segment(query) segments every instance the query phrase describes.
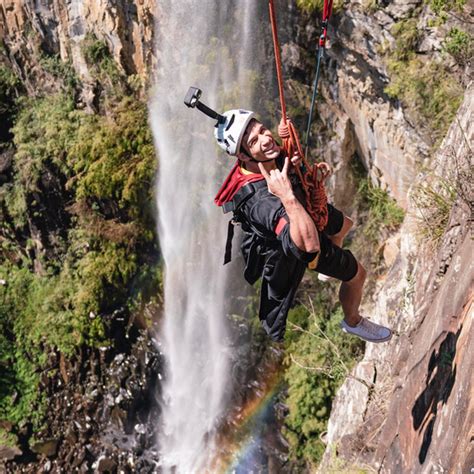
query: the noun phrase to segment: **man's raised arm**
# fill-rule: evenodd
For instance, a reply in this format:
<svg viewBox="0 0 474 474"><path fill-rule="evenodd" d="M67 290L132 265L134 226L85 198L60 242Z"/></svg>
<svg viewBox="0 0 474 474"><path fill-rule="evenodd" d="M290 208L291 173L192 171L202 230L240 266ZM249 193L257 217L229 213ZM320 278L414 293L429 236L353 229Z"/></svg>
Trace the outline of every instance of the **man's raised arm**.
<svg viewBox="0 0 474 474"><path fill-rule="evenodd" d="M291 183L288 177L289 158L287 156L282 170L274 169L268 172L262 163L258 163L258 166L267 183L269 192L278 197L281 201L284 207L290 222L290 236L296 247L302 251L309 253L315 253L320 251L319 236L314 222L303 206L296 197L293 191Z"/></svg>

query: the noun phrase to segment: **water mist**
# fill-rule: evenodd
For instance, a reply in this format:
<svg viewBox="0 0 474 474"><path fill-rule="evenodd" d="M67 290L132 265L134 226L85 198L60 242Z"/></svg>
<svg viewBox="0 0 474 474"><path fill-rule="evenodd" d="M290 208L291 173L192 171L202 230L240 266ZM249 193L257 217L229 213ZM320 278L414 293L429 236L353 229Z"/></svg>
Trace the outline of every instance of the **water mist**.
<svg viewBox="0 0 474 474"><path fill-rule="evenodd" d="M232 363L230 337L226 323L226 286L229 270L222 265L227 226L221 210L213 204L213 197L233 162L219 152L213 138L214 121L194 109L187 109L182 102L190 85L203 89L202 101L221 112L229 108L251 108L252 80L256 71L250 72L256 31L256 11L258 2L253 0L223 1L208 0L174 1L159 1L157 46L158 72L150 113L159 159L159 170L157 183L158 231L165 267L164 294L164 318L159 338L166 362L166 374L162 389L163 404L158 439L162 470L186 474L208 470L216 452L215 428L224 415L229 398L229 373Z"/></svg>

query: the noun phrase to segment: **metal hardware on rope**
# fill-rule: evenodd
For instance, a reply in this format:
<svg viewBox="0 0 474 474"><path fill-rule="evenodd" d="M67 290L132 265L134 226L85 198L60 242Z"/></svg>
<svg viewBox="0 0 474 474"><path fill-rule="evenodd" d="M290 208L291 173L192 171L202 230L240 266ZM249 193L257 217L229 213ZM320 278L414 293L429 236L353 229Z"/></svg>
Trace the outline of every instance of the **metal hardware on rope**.
<svg viewBox="0 0 474 474"><path fill-rule="evenodd" d="M333 0L324 0L323 13L321 27L321 33L319 38L317 54L317 61L315 78L313 84L313 89L310 110L306 129L306 133L305 154L307 154L309 149L311 133L311 127L315 103L318 95L318 87L320 75L321 62L324 56L327 37L327 28L329 23L329 19L332 13Z"/></svg>

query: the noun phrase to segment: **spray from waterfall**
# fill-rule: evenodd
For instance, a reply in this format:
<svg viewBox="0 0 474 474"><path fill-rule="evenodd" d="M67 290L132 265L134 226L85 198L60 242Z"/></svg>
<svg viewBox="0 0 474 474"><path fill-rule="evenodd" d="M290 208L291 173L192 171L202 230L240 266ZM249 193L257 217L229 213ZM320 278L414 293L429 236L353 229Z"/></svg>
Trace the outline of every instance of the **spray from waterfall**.
<svg viewBox="0 0 474 474"><path fill-rule="evenodd" d="M190 85L203 89L203 100L218 111L238 107L252 107L252 78L256 72L250 72L253 39L251 33L257 31L256 22L258 3L253 0L218 2L214 0L194 0L179 2L167 0L160 2L157 30L159 34L157 41L158 75L150 111L153 130L159 158L159 170L157 184L157 200L159 217L158 230L165 267L164 294L164 318L159 338L166 363L166 376L162 388L163 405L158 436L161 468L165 471L187 474L206 471L216 456L216 428L224 416L229 397L229 374L232 364L231 339L226 322L226 293L228 270L222 264L227 225L221 210L214 206L213 197L232 162L224 162L213 142L213 121L195 110L187 109L182 101Z"/></svg>

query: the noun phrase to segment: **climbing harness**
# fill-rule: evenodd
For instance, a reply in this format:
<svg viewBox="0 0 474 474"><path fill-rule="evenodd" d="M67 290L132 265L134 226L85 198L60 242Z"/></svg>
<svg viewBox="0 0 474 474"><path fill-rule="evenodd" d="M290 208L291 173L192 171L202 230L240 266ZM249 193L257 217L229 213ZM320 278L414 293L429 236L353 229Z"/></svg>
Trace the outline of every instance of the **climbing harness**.
<svg viewBox="0 0 474 474"><path fill-rule="evenodd" d="M320 75L320 69L322 60L324 56L327 37L327 29L329 20L332 13L333 0L325 0L324 3L323 14L321 28L321 34L320 34L317 52L316 71L313 86L312 96L306 131L306 137L305 152L306 156L308 153L310 141L311 128L313 113L316 100L318 93L318 87Z"/></svg>
<svg viewBox="0 0 474 474"><path fill-rule="evenodd" d="M321 231L326 227L328 218L327 203L327 197L324 185L324 181L329 174L329 166L325 163L318 163L310 165L305 156L298 136L295 128L292 122L287 120L286 106L283 87L282 68L276 18L274 4L273 0L269 0L269 9L274 49L279 92L282 114L282 118L285 129L282 137L283 141L283 147L288 157L292 157L297 152L302 159L302 165L296 169L306 196L306 209L314 221L318 230ZM325 0L325 14L327 20L332 10L332 0ZM324 28L324 43L326 38L326 28Z"/></svg>

